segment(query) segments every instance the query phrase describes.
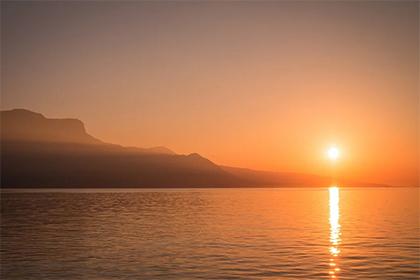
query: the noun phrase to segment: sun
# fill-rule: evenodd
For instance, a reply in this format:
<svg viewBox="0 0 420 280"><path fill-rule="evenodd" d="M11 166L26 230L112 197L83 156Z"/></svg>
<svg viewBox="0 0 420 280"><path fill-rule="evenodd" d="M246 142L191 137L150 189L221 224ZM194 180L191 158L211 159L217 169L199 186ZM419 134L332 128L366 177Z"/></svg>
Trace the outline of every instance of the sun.
<svg viewBox="0 0 420 280"><path fill-rule="evenodd" d="M337 160L340 156L340 151L336 146L332 146L328 148L327 153L328 158L333 161Z"/></svg>

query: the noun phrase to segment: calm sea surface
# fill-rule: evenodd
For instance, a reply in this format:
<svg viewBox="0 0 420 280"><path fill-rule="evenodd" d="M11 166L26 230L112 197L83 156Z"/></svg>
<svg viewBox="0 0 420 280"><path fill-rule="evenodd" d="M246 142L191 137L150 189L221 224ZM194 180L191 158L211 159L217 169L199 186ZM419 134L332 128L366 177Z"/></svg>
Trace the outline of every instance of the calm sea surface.
<svg viewBox="0 0 420 280"><path fill-rule="evenodd" d="M420 250L419 189L397 188L351 189L325 188L321 189L235 189L109 190L105 191L85 190L13 192L1 192L1 279L299 279L420 279Z"/></svg>

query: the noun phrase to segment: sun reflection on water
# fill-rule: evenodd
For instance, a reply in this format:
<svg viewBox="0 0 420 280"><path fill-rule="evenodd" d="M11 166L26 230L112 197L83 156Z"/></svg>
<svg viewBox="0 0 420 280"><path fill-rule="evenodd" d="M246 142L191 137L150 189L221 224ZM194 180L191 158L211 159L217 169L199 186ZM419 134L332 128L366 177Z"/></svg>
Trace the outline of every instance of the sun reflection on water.
<svg viewBox="0 0 420 280"><path fill-rule="evenodd" d="M341 227L339 221L340 214L339 203L339 188L335 186L329 187L329 208L330 212L329 216L330 232L330 246L329 250L330 254L330 263L329 261L330 269L329 274L331 277L331 279L337 279L338 275L337 274L340 270L337 263L340 252L339 245L341 241Z"/></svg>

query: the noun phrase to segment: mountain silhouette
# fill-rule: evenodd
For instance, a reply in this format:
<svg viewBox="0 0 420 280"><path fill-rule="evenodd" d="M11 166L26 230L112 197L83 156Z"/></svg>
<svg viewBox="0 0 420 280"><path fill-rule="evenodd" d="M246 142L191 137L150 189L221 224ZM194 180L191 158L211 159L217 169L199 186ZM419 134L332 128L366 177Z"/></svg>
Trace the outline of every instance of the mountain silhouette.
<svg viewBox="0 0 420 280"><path fill-rule="evenodd" d="M1 187L149 187L211 187L226 186L238 182L237 178L210 161L197 154L179 155L164 147L143 148L129 147L105 143L89 135L81 121L74 119L52 119L46 118L41 114L22 109L1 112Z"/></svg>
<svg viewBox="0 0 420 280"><path fill-rule="evenodd" d="M330 182L328 178L314 175L257 171L248 169L220 166L196 153L185 155L177 154L165 147L140 148L136 147L125 147L104 142L88 134L83 123L76 119L49 119L38 113L23 109L0 111L1 135L1 187L27 188L38 187L69 187L92 188L127 187L141 187L160 188L183 187L279 187L328 186Z"/></svg>
<svg viewBox="0 0 420 280"><path fill-rule="evenodd" d="M102 142L88 134L87 135L84 125L80 120L74 119L47 119L41 114L22 109L16 109L8 111L1 111L1 136L3 141L17 141L40 142L74 143L93 144L98 144Z"/></svg>

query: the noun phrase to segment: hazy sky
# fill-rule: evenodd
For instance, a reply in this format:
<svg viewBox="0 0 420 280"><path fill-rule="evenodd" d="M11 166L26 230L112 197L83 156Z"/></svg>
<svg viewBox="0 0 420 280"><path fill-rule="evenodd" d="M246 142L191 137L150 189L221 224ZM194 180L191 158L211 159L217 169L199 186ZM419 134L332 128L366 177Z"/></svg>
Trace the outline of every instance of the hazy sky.
<svg viewBox="0 0 420 280"><path fill-rule="evenodd" d="M328 174L330 167L325 157L325 149L333 142L342 149L343 156L336 167L340 176L361 180L397 184L418 184L419 60L419 3L398 1L350 2L125 2L11 2L1 1L1 109L25 108L40 112L49 117L75 117L84 121L89 133L109 142L142 147L164 145L180 153L197 152L220 164L271 170Z"/></svg>

